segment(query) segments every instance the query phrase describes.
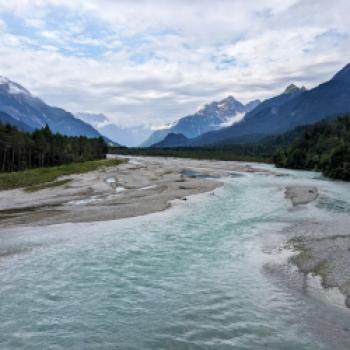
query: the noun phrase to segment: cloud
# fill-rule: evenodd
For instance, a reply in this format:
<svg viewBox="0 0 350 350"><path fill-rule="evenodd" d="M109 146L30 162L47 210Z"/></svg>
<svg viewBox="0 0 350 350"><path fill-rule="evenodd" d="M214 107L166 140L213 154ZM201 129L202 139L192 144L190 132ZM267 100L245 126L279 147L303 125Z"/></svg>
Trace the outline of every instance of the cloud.
<svg viewBox="0 0 350 350"><path fill-rule="evenodd" d="M253 1L233 0L220 0L215 2L207 0L142 1L82 0L0 0L0 73L20 83L51 104L61 106L73 112L84 111L106 114L122 125L162 125L184 115L192 113L204 104L231 94L245 102L251 99L268 97L283 90L290 83L302 84L311 87L329 78L347 62L350 51L350 31L346 14L350 12L350 2L343 0L334 0L331 7L328 1L296 0L257 0Z"/></svg>

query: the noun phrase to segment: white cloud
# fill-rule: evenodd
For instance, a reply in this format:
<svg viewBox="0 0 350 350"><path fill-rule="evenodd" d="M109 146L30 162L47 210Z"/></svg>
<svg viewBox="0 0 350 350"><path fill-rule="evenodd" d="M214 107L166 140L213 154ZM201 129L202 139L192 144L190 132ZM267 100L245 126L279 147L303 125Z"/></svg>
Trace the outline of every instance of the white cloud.
<svg viewBox="0 0 350 350"><path fill-rule="evenodd" d="M227 118L220 126L223 127L227 127L237 123L243 119L245 115L245 113L238 113L232 117Z"/></svg>
<svg viewBox="0 0 350 350"><path fill-rule="evenodd" d="M74 0L0 0L0 73L22 84L49 103L61 106L74 112L83 111L102 112L124 125L150 124L162 125L184 115L192 113L205 103L222 98L230 94L246 102L251 99L268 97L282 90L292 82L310 87L330 77L347 62L350 51L350 33L347 16L350 11L350 2L343 0L334 0L331 7L328 1L296 0L262 0L248 1L238 0L150 1ZM26 33L7 22L9 13L28 29Z"/></svg>

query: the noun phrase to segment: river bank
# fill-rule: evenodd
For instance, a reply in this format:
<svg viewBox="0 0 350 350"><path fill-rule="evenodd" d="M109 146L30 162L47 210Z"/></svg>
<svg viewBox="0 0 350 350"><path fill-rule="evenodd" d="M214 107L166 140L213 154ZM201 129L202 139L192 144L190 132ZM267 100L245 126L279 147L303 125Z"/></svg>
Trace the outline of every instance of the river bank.
<svg viewBox="0 0 350 350"><path fill-rule="evenodd" d="M0 198L0 227L8 227L21 225L44 226L53 224L104 221L133 217L153 213L167 209L174 200L187 201L187 196L211 191L223 185L221 179L240 176L245 173L261 175L283 176L283 172L257 164L238 162L152 157L139 157L117 166L104 167L87 173L61 177L58 182L62 185L29 192L25 189L2 191ZM292 249L297 253L291 260L303 273L321 276L323 286L327 288L334 287L339 288L346 298L346 305L350 307L350 278L348 267L350 263L350 238L346 230L350 224L334 225L333 218L328 222L316 223L305 222L295 234L289 233L285 243L288 249ZM284 190L284 196L295 207L304 206L317 200L320 194L317 186L304 184L288 185L287 181Z"/></svg>
<svg viewBox="0 0 350 350"><path fill-rule="evenodd" d="M233 176L239 173L251 173L258 172L269 173L269 171L245 163L195 160L170 158L136 158L127 163L112 167L103 167L98 170L83 174L60 177L62 185L31 192L20 189L2 191L0 198L0 226L23 225L46 225L70 222L87 222L112 220L143 215L163 210L169 207L172 200L186 200L186 196L204 192L209 192L222 185L219 178Z"/></svg>
<svg viewBox="0 0 350 350"><path fill-rule="evenodd" d="M303 212L302 219L290 223L282 230L280 235L267 251L274 252L278 251L283 256L289 256L286 262L291 267L296 266L305 278L303 285L309 287L318 285L317 289L324 289L326 298L326 294L342 293L335 297L331 297L329 301L333 302L336 298L338 304L350 308L350 274L349 270L350 262L350 188L348 182L332 181L314 178L316 179L306 179L298 185L285 185L285 197L293 203L293 210L297 217ZM282 170L285 175L289 170Z"/></svg>
<svg viewBox="0 0 350 350"><path fill-rule="evenodd" d="M170 188L184 185L198 190L198 184L209 183L216 188L206 193L170 200L174 208L152 214L118 220L50 225L36 224L15 224L14 217L0 228L0 277L3 282L0 291L0 345L5 348L25 347L29 349L52 346L62 349L70 347L82 350L88 342L106 348L116 344L123 348L137 349L188 348L224 349L229 348L263 349L348 349L350 342L348 310L341 299L340 307L309 294L309 274L287 269L294 266L299 247L290 244L298 237L313 238L312 234L328 234L332 227L343 227L345 236L350 206L350 193L345 184L325 180L316 173L289 171L262 164L234 163L220 162L154 158L134 158L120 168L106 169L84 175L85 181L106 189L106 202L112 192L116 201L128 192L143 203L152 203L157 194L152 191L163 182ZM90 210L85 200L97 200L87 193L78 203L69 198L70 204ZM116 211L127 203L127 196L110 208ZM163 201L171 191L166 189L158 194ZM270 246L267 255L261 243L264 239ZM278 275L274 273L279 263L284 267ZM91 207L97 214L106 206ZM336 246L332 255L338 256Z"/></svg>
<svg viewBox="0 0 350 350"><path fill-rule="evenodd" d="M144 215L164 210L170 207L172 202L177 200L186 201L188 196L206 192L210 192L223 185L222 179L238 177L245 173L261 175L283 176L283 172L257 164L239 162L152 157L138 157L119 165L106 167L86 173L60 177L57 186L43 188L37 191L29 191L25 188L0 192L0 227L15 227L19 225L42 226L71 222L77 223L113 220ZM347 272L350 261L347 247L350 243L350 238L346 233L346 225L332 225L332 223L323 223L318 225L316 235L314 226L310 228L310 223L303 223L304 232L289 234L286 246L298 253L291 260L304 274L315 274L321 276L324 288L337 287L345 294L347 307L350 305L350 277ZM301 184L289 186L287 181L284 190L284 196L295 207L302 206L315 201L319 196L319 191L316 186Z"/></svg>

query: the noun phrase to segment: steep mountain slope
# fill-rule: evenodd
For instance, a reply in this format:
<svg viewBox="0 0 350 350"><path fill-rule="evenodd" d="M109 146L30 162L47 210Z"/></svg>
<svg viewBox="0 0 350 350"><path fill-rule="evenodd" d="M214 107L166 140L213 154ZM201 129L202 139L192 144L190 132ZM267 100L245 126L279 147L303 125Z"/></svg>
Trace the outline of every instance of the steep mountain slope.
<svg viewBox="0 0 350 350"><path fill-rule="evenodd" d="M245 120L256 119L260 118L261 116L267 114L265 113L277 114L279 107L298 96L302 93L306 91L305 87L300 88L291 83L285 90L282 94L276 96L271 98L264 101L258 106L245 115Z"/></svg>
<svg viewBox="0 0 350 350"><path fill-rule="evenodd" d="M251 111L257 107L257 106L261 104L261 101L258 99L254 100L253 100L249 102L245 105L246 113L250 112Z"/></svg>
<svg viewBox="0 0 350 350"><path fill-rule="evenodd" d="M48 105L40 99L32 96L30 92L20 85L4 77L0 77L0 111L4 112L11 116L18 123L23 123L32 129L36 129L43 128L47 124L53 132L58 132L65 135L72 136L79 136L83 135L89 137L97 137L101 136L93 127L76 118L70 113L60 108L54 107Z"/></svg>
<svg viewBox="0 0 350 350"><path fill-rule="evenodd" d="M244 119L230 127L214 132L204 134L197 138L191 141L191 145L195 146L200 145L204 145L220 143L230 143L232 140L237 143L244 142L245 138L249 139L249 142L267 135L277 133L270 130L278 126L278 111L280 107L289 101L302 94L306 91L305 88L299 88L294 85L289 85L283 93L274 97L264 101L251 111L246 114ZM266 115L272 115L271 122L267 122L265 118ZM253 138L248 135L254 135Z"/></svg>
<svg viewBox="0 0 350 350"><path fill-rule="evenodd" d="M240 142L244 142L244 138L251 138L251 135L256 135L256 140L260 137L273 134L279 134L292 129L298 126L312 124L325 118L350 111L350 63L334 76L331 80L316 87L308 91L304 89L299 89L292 85L281 95L263 102L245 117L241 122L222 130L205 134L191 141L192 146L227 144Z"/></svg>
<svg viewBox="0 0 350 350"><path fill-rule="evenodd" d="M29 132L33 131L33 128L32 128L18 120L15 119L8 114L0 111L0 123L5 124L9 124L16 127L19 130L25 132Z"/></svg>
<svg viewBox="0 0 350 350"><path fill-rule="evenodd" d="M188 144L189 139L182 134L170 133L160 142L155 144L154 144L150 147L157 148L163 148L180 147L186 146L187 142Z"/></svg>
<svg viewBox="0 0 350 350"><path fill-rule="evenodd" d="M168 135L171 129L169 128L163 128L153 132L141 145L141 147L148 147L160 142Z"/></svg>
<svg viewBox="0 0 350 350"><path fill-rule="evenodd" d="M103 114L82 113L78 113L74 115L78 118L91 125L103 135L107 137L113 141L123 145L131 147L136 146L140 144L149 137L152 132L151 130L143 127L134 127L124 128L117 125L111 121L108 117Z"/></svg>
<svg viewBox="0 0 350 350"><path fill-rule="evenodd" d="M245 114L260 103L258 100L249 102L247 105L244 105L233 97L230 96L219 102L213 102L207 105L196 113L182 118L168 128L161 129L152 134L150 138L142 146L149 146L162 140L168 133L178 133L182 134L188 138L194 138L207 132L213 130L217 130L228 126L238 122L243 118Z"/></svg>

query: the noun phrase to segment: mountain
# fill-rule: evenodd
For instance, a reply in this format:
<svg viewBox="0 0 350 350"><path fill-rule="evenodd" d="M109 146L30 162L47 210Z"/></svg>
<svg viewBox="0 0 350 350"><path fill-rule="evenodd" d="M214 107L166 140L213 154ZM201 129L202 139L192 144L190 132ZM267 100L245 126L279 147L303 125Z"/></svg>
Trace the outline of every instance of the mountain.
<svg viewBox="0 0 350 350"><path fill-rule="evenodd" d="M161 142L153 144L151 147L154 148L162 148L181 147L186 146L187 142L188 144L189 139L185 136L183 134L169 133Z"/></svg>
<svg viewBox="0 0 350 350"><path fill-rule="evenodd" d="M302 94L307 90L303 87L299 88L292 84L288 86L282 94L266 100L261 103L255 108L246 114L244 120L230 127L214 132L204 134L190 142L192 146L198 146L215 144L236 143L244 143L246 138L248 143L259 139L269 134L279 133L274 131L274 129L279 127L279 108L289 101ZM266 115L272 116L267 120Z"/></svg>
<svg viewBox="0 0 350 350"><path fill-rule="evenodd" d="M249 102L245 105L246 112L249 112L256 108L261 102L259 99L254 100Z"/></svg>
<svg viewBox="0 0 350 350"><path fill-rule="evenodd" d="M140 126L125 128L119 126L112 122L108 117L103 114L81 113L77 113L74 115L78 118L91 125L97 130L104 136L107 137L113 141L126 146L131 147L136 146L140 144L149 137L152 131L149 129Z"/></svg>
<svg viewBox="0 0 350 350"><path fill-rule="evenodd" d="M0 77L0 111L4 112L13 118L9 122L24 131L24 124L31 130L43 128L47 124L53 133L58 132L65 135L72 136L100 137L101 135L90 125L76 118L70 113L60 108L50 106L40 99L34 96L26 89L20 85L4 77Z"/></svg>
<svg viewBox="0 0 350 350"><path fill-rule="evenodd" d="M348 112L350 112L350 64L348 64L330 80L310 90L303 88L298 88L294 85L290 85L282 94L271 99L266 100L245 116L244 120L228 128L205 134L191 141L190 146L218 145L222 144L243 143L245 138L252 139L252 135L255 135L255 141L267 135L280 134L299 126L307 125L315 123L325 118L334 116Z"/></svg>
<svg viewBox="0 0 350 350"><path fill-rule="evenodd" d="M335 75L332 80L334 81L338 81L338 82L342 81L348 83L350 80L350 63L345 66L338 72Z"/></svg>
<svg viewBox="0 0 350 350"><path fill-rule="evenodd" d="M25 132L29 132L33 131L33 128L32 128L18 120L15 119L8 114L0 111L0 123L5 124L9 124L16 127L19 130Z"/></svg>
<svg viewBox="0 0 350 350"><path fill-rule="evenodd" d="M175 133L182 134L188 138L194 138L207 132L213 130L218 130L238 122L243 118L245 114L257 106L261 102L258 100L252 101L245 105L238 101L233 96L228 96L228 97L218 102L213 102L205 106L194 114L182 118L168 127L155 131L142 146L146 147L163 140L166 135L170 133Z"/></svg>
<svg viewBox="0 0 350 350"><path fill-rule="evenodd" d="M166 127L158 130L155 130L141 145L141 147L149 147L153 145L162 141L169 133L170 132L171 134L171 127Z"/></svg>

